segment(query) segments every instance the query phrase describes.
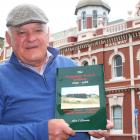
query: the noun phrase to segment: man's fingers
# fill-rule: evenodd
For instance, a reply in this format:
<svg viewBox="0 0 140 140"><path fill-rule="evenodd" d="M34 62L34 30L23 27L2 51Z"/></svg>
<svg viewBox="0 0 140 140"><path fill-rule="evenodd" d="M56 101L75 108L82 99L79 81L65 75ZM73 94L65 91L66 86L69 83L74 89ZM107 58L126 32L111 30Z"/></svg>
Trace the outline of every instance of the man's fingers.
<svg viewBox="0 0 140 140"><path fill-rule="evenodd" d="M90 135L97 138L108 137L109 135L109 133L105 130L93 130L95 131L90 131L88 132L89 134Z"/></svg>
<svg viewBox="0 0 140 140"><path fill-rule="evenodd" d="M65 134L73 136L75 135L75 131L69 127L66 127L68 128L63 130Z"/></svg>
<svg viewBox="0 0 140 140"><path fill-rule="evenodd" d="M51 119L53 120L49 120L48 126L49 132L49 140L67 140L69 136L71 136L75 135L74 129L73 131L69 126L64 120L60 119Z"/></svg>
<svg viewBox="0 0 140 140"><path fill-rule="evenodd" d="M114 127L113 123L109 120L107 120L107 123L106 128L108 129L112 129Z"/></svg>

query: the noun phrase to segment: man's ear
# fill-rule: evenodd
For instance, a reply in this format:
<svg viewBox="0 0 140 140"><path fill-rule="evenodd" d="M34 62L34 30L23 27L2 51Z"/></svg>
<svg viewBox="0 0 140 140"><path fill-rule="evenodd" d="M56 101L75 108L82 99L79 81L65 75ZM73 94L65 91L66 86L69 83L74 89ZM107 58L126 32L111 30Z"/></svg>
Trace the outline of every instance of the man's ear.
<svg viewBox="0 0 140 140"><path fill-rule="evenodd" d="M7 30L5 34L6 40L6 41L10 46L11 44L11 39L9 34Z"/></svg>

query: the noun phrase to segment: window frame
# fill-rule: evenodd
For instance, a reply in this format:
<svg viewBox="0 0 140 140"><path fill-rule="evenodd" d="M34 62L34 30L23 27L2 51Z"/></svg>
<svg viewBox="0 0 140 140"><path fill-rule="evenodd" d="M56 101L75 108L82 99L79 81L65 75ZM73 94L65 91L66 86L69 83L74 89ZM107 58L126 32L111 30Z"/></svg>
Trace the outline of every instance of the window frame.
<svg viewBox="0 0 140 140"><path fill-rule="evenodd" d="M119 79L123 77L123 64L122 57L118 54L114 56L112 66L112 75L113 79ZM116 64L119 62L116 62L116 60L117 58L115 57L120 57L121 59L121 64ZM122 74L118 75L118 70L120 74L121 73ZM120 69L120 70L119 71L119 69Z"/></svg>
<svg viewBox="0 0 140 140"><path fill-rule="evenodd" d="M97 10L93 10L92 15L92 27L95 28L97 27L97 18L98 14ZM95 22L95 26L94 24Z"/></svg>
<svg viewBox="0 0 140 140"><path fill-rule="evenodd" d="M108 98L109 104L109 113L110 111L109 116L110 119L113 123L113 106L120 106L122 110L122 129L121 130L117 130L113 128L113 129L110 130L110 133L113 134L123 134L123 120L124 122L123 117L123 107L124 93L115 93L117 94L112 94L105 96Z"/></svg>
<svg viewBox="0 0 140 140"><path fill-rule="evenodd" d="M137 53L137 55L136 59L138 62L138 77L140 77L140 48Z"/></svg>
<svg viewBox="0 0 140 140"><path fill-rule="evenodd" d="M120 105L115 105L113 106L112 107L112 119L114 126L113 130L115 133L119 133L122 132L123 128L123 115L122 111L123 113L122 108ZM121 112L119 117L117 116L115 116L113 115L116 113L116 115L118 115L118 111L117 114L115 111L115 113L114 114L115 109L118 109L119 108ZM118 129L114 127L119 127L117 126L115 125L117 124L119 124L114 122L117 120L117 122L118 122L118 118L121 125L119 129Z"/></svg>
<svg viewBox="0 0 140 140"><path fill-rule="evenodd" d="M82 66L87 66L89 65L89 62L85 60L83 61L82 62ZM85 64L86 64L87 65L85 65Z"/></svg>
<svg viewBox="0 0 140 140"><path fill-rule="evenodd" d="M81 20L82 24L82 29L86 29L86 11L83 11L82 14L81 18L82 16L82 22Z"/></svg>

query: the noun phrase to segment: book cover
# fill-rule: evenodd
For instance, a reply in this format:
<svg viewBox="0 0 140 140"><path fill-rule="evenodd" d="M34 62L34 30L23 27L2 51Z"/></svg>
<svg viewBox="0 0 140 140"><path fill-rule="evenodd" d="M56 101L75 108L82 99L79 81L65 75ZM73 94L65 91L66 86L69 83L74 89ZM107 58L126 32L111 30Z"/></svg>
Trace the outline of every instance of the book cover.
<svg viewBox="0 0 140 140"><path fill-rule="evenodd" d="M99 65L85 66L81 66L65 68L58 68L57 71L56 92L56 104L55 117L59 119L63 119L68 123L70 127L76 131L82 132L85 131L102 129L106 129L106 102L105 95L104 78L104 74L103 65Z"/></svg>

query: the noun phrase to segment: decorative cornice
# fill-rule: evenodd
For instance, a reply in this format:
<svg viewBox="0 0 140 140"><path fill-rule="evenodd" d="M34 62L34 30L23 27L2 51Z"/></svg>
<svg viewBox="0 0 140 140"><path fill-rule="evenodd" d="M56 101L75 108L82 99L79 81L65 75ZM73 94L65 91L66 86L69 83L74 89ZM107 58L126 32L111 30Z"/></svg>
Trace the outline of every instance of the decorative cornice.
<svg viewBox="0 0 140 140"><path fill-rule="evenodd" d="M138 91L140 90L140 85L136 85L134 86L130 86L118 87L120 86L117 87L105 88L106 93L109 93L107 94L112 93L120 93L130 91L132 89L134 89Z"/></svg>
<svg viewBox="0 0 140 140"><path fill-rule="evenodd" d="M68 51L72 51L82 49L82 48L95 47L100 45L104 45L103 47L105 48L118 45L122 45L128 43L129 37L129 35L133 37L132 38L140 37L140 29L139 31L131 32L127 34L125 33L126 34L121 34L116 36L108 37L110 36L106 37L108 36L103 36L99 38L93 39L89 39L81 42L77 42L65 45L60 47L60 53L64 53Z"/></svg>

